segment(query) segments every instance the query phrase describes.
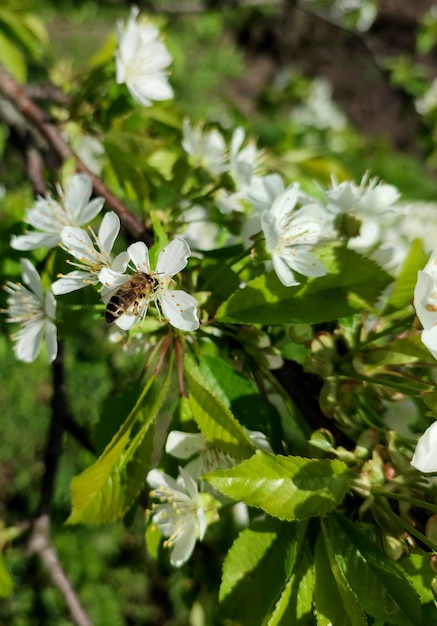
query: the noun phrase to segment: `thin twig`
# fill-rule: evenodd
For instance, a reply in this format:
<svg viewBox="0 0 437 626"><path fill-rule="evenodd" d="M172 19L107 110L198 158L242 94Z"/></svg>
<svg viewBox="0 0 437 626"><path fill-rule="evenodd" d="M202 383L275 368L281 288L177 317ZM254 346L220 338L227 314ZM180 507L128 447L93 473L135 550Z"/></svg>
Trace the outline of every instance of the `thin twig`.
<svg viewBox="0 0 437 626"><path fill-rule="evenodd" d="M73 588L64 571L56 549L51 540L50 535L50 520L49 516L45 514L37 518L34 523L32 535L29 544L29 551L38 555L45 567L54 585L61 591L70 612L72 618L77 626L93 626L93 623L83 608Z"/></svg>
<svg viewBox="0 0 437 626"><path fill-rule="evenodd" d="M47 120L43 111L28 97L23 89L15 80L2 64L0 64L0 91L14 106L39 132L56 152L63 161L74 158L77 170L86 174L91 178L96 195L103 197L108 205L119 217L122 223L135 239L141 239L150 245L153 240L152 233L146 229L142 220L134 214L110 191L99 177L95 175L73 151L55 126Z"/></svg>

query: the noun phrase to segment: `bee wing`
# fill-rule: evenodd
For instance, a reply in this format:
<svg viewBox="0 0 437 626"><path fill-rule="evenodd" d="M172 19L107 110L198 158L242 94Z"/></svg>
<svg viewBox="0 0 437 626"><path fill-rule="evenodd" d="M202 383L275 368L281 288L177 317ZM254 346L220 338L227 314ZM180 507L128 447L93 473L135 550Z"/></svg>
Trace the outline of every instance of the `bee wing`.
<svg viewBox="0 0 437 626"><path fill-rule="evenodd" d="M117 291L120 287L131 279L131 276L122 274L116 273L112 271L108 268L103 268L99 274L99 279L103 286L101 290L101 296L104 303L107 304L111 298Z"/></svg>

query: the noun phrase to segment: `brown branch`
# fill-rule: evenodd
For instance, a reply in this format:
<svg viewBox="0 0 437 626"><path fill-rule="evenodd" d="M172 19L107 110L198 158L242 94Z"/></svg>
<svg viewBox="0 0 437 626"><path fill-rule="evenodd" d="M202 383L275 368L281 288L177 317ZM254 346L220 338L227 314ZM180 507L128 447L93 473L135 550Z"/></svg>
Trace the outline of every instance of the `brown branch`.
<svg viewBox="0 0 437 626"><path fill-rule="evenodd" d="M52 365L53 386L54 388L52 402L51 401L52 410L50 426L44 457L44 464L45 470L42 482L41 493L41 499L37 511L37 517L45 514L49 514L54 491L55 479L62 450L62 441L64 430L65 419L68 412L68 408L65 393L64 368L62 343L58 342L58 354Z"/></svg>
<svg viewBox="0 0 437 626"><path fill-rule="evenodd" d="M279 6L282 0L226 0L218 1L214 4L205 0L204 1L170 2L161 2L156 5L152 2L137 2L136 4L145 11L150 13L183 15L181 14L196 14L204 12L217 12L226 9L237 9L258 8L275 6Z"/></svg>
<svg viewBox="0 0 437 626"><path fill-rule="evenodd" d="M63 138L56 126L48 121L44 113L26 94L24 90L2 64L0 64L0 92L8 99L24 118L34 126L56 152L63 161L74 158L77 170L88 175L92 181L95 194L104 198L107 204L119 217L122 223L135 239L143 239L149 246L153 239L152 233L146 229L142 220L128 209L106 186L100 178L94 174L74 152Z"/></svg>
<svg viewBox="0 0 437 626"><path fill-rule="evenodd" d="M51 540L50 533L50 512L54 491L56 476L62 451L62 442L66 421L69 416L69 410L65 392L64 368L62 344L58 344L58 354L52 366L54 392L52 400L52 411L51 420L44 458L45 473L42 480L41 497L28 546L29 552L37 554L45 567L54 585L60 590L69 609L72 617L77 626L93 626L90 619L82 607L74 590L64 571L57 552Z"/></svg>
<svg viewBox="0 0 437 626"><path fill-rule="evenodd" d="M92 621L83 608L71 584L64 571L55 547L52 542L50 536L50 519L48 515L42 515L36 519L33 526L33 531L29 543L29 552L39 556L54 585L59 589L63 596L70 612L72 618L77 626L93 626Z"/></svg>
<svg viewBox="0 0 437 626"><path fill-rule="evenodd" d="M43 176L43 160L40 151L36 149L34 145L28 145L25 150L27 170L27 175L36 196L44 196L46 193L46 188Z"/></svg>

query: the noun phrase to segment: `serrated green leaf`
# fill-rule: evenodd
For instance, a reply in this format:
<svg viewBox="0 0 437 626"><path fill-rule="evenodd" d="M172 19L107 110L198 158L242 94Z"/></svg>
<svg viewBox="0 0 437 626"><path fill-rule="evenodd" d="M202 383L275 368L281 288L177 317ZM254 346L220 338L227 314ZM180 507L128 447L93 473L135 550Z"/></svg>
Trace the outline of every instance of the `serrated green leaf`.
<svg viewBox="0 0 437 626"><path fill-rule="evenodd" d="M339 566L333 547L325 527L322 524L322 534L317 538L315 553L315 592L314 596L316 615L318 626L367 626L367 619L355 593L351 588L344 572Z"/></svg>
<svg viewBox="0 0 437 626"><path fill-rule="evenodd" d="M225 495L236 500L242 501L251 506L259 507L267 513L282 520L292 521L324 514L332 510L343 500L349 485L349 470L343 462L336 460L307 459L300 457L288 457L266 453L258 450L251 458L231 468L208 473L204 477L213 487Z"/></svg>
<svg viewBox="0 0 437 626"><path fill-rule="evenodd" d="M242 531L227 554L223 567L223 576L219 596L221 612L235 620L241 620L245 626L267 624L272 615L275 605L280 598L293 571L299 546L303 539L306 526L299 524L283 524L273 520L265 520L260 522L256 522L249 528Z"/></svg>
<svg viewBox="0 0 437 626"><path fill-rule="evenodd" d="M409 553L402 558L400 565L404 568L416 591L419 595L423 605L434 600L434 595L432 589L432 581L435 576L435 572L432 568L430 561L429 554L417 553Z"/></svg>
<svg viewBox="0 0 437 626"><path fill-rule="evenodd" d="M216 317L221 322L275 324L292 323L318 323L335 319L356 313L368 304L375 302L381 292L393 279L374 262L346 248L328 248L320 256L329 273L325 276L308 280L305 284L293 287L284 287L279 281L275 273L270 272L256 278L248 283L246 287L237 291L219 307Z"/></svg>
<svg viewBox="0 0 437 626"><path fill-rule="evenodd" d="M386 555L369 537L365 530L361 530L360 525L351 521L343 516L336 514L330 516L326 521L326 532L333 549L337 566L343 573L365 612L374 618L378 622L394 624L401 626L416 626L421 623L421 614L419 598L403 569Z"/></svg>
<svg viewBox="0 0 437 626"><path fill-rule="evenodd" d="M9 597L13 593L14 587L14 583L10 574L8 570L2 554L0 554L0 597L5 598Z"/></svg>
<svg viewBox="0 0 437 626"><path fill-rule="evenodd" d="M125 421L97 461L73 479L71 488L72 492L72 511L67 521L70 525L81 522L92 523L105 523L119 518L126 513L145 482L147 471L149 467L152 447L152 436L148 432L167 395L172 370L170 366L164 384L154 376L150 377L136 404Z"/></svg>
<svg viewBox="0 0 437 626"><path fill-rule="evenodd" d="M408 254L399 273L398 274L391 294L385 308L385 312L393 310L399 310L409 305L413 297L415 287L417 280L417 275L418 271L423 269L427 262L429 255L424 252L422 240L415 239L411 244Z"/></svg>
<svg viewBox="0 0 437 626"><path fill-rule="evenodd" d="M193 417L206 439L219 449L237 458L244 458L251 455L255 448L249 437L232 413L214 393L209 387L194 361L187 357L184 364L189 393L189 403Z"/></svg>
<svg viewBox="0 0 437 626"><path fill-rule="evenodd" d="M291 623L294 626L306 626L312 622L312 612L314 585L314 579L312 563L312 557L308 545L303 545L295 561L293 571L284 588L279 599L274 608L270 617L267 622L267 626L289 626Z"/></svg>

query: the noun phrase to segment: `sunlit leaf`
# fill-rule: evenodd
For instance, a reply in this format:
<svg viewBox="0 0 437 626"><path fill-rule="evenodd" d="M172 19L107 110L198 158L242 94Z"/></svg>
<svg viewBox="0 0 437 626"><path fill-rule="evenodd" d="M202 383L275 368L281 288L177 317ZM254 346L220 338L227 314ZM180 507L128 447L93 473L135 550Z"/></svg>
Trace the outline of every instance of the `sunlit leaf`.
<svg viewBox="0 0 437 626"><path fill-rule="evenodd" d="M115 436L95 463L72 480L72 512L67 522L71 524L82 522L93 523L102 523L111 521L120 517L126 513L143 485L149 468L152 445L152 431L149 430L167 394L172 368L169 366L165 383L154 376L150 377L137 403Z"/></svg>
<svg viewBox="0 0 437 626"><path fill-rule="evenodd" d="M342 551L337 559L329 537L323 526L323 534L318 537L315 550L315 608L318 626L351 626L367 626L368 622L358 599L348 582L348 578L337 561L342 558Z"/></svg>
<svg viewBox="0 0 437 626"><path fill-rule="evenodd" d="M416 626L421 623L419 598L417 593L401 567L387 556L371 539L365 529L343 516L337 514L329 517L326 521L326 534L333 549L335 562L339 569L347 579L348 583L365 611L379 622L394 624L401 626Z"/></svg>
<svg viewBox="0 0 437 626"><path fill-rule="evenodd" d="M5 563L4 558L2 554L0 554L0 597L5 598L9 597L13 593L14 587L14 583Z"/></svg>
<svg viewBox="0 0 437 626"><path fill-rule="evenodd" d="M219 449L239 458L244 458L251 455L255 448L249 437L232 413L212 391L192 359L186 358L185 363L185 374L188 382L189 402L193 417L206 439Z"/></svg>
<svg viewBox="0 0 437 626"><path fill-rule="evenodd" d="M288 457L270 454L258 450L254 456L238 465L225 470L219 470L206 474L204 478L215 488L223 494L236 500L240 500L251 506L258 507L273 516L291 521L324 514L334 509L343 499L349 485L349 471L343 462L336 460L307 459L300 457Z"/></svg>
<svg viewBox="0 0 437 626"><path fill-rule="evenodd" d="M225 302L217 310L217 319L224 322L278 324L295 322L317 323L347 316L363 309L369 304L374 303L384 288L392 281L391 277L372 261L346 248L328 248L319 254L329 273L325 276L308 280L305 284L287 288L281 284L274 272L269 272L252 280L243 288L237 291Z"/></svg>
<svg viewBox="0 0 437 626"><path fill-rule="evenodd" d="M300 546L304 538L305 526L298 524L286 524L271 520L253 523L252 527L242 531L227 554L223 567L223 575L219 596L221 612L247 624L255 624L268 623L275 611L279 618L279 609L275 608L292 578Z"/></svg>

